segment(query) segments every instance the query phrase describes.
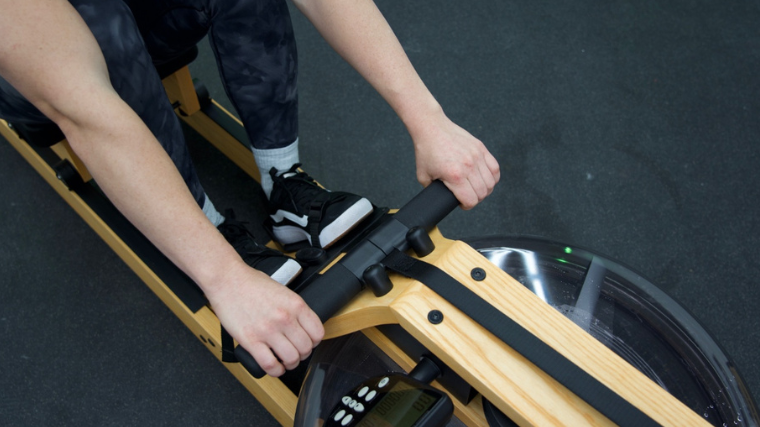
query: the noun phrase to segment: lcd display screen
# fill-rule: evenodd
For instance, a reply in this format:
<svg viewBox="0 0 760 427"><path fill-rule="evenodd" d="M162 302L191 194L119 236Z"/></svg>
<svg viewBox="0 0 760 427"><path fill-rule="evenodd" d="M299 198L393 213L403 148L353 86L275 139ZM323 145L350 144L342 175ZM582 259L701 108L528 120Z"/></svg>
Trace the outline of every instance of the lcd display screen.
<svg viewBox="0 0 760 427"><path fill-rule="evenodd" d="M355 427L412 427L435 403L439 397L427 393L423 390L412 386L403 382L398 382L382 398L363 418Z"/></svg>

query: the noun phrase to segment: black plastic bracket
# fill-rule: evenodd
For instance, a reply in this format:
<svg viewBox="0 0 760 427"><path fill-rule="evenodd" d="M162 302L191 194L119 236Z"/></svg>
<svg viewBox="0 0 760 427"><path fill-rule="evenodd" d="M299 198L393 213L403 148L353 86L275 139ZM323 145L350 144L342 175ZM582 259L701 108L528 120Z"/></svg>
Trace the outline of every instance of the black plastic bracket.
<svg viewBox="0 0 760 427"><path fill-rule="evenodd" d="M428 255L434 251L435 246L427 231L422 228L417 226L410 229L406 236L407 241L418 257L422 258Z"/></svg>
<svg viewBox="0 0 760 427"><path fill-rule="evenodd" d="M386 294L392 290L393 285L384 266L380 264L374 264L367 268L364 272L362 277L364 282L373 292L376 297L380 297Z"/></svg>

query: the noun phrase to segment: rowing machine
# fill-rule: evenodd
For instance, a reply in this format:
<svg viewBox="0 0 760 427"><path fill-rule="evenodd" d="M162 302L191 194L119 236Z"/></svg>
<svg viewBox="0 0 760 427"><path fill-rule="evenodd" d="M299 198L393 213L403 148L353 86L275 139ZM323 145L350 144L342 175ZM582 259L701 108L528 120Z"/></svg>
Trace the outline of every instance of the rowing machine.
<svg viewBox="0 0 760 427"><path fill-rule="evenodd" d="M378 278L363 277L369 267L381 265L390 252L427 245L410 242L424 237L407 236L416 227L424 229L436 249L431 254L422 249L415 258L434 266L508 316L552 348L658 423L697 425L702 419L663 391L662 387L597 342L570 317L582 317L580 308L570 316L564 316L497 267L467 245L445 239L434 227L442 212L433 213L434 220L404 224L405 218L426 215L429 197L452 209L455 204L443 193L435 193L393 215L383 212L335 254L336 266L301 281L297 286L308 299L326 294L316 284L343 268L360 283L324 313L328 338L349 337L359 332L403 370L410 370L416 361L388 329L388 325L395 325L434 356L442 366L441 383L457 382L448 378L455 377L467 384L464 392L452 386L451 398L457 419L469 425L488 425L487 412L495 410L521 425L576 424L592 420L600 424L609 423L608 418L520 354L513 351L484 328L420 281L393 273L387 274L393 288L384 293L362 290L362 284L377 281L388 284L381 269ZM194 286L164 262L145 244L90 184L86 171L64 144L55 149L56 154L30 146L3 122L2 133L71 205L93 226L217 357L222 358L220 327L212 311ZM194 96L187 83L190 75L180 71L165 82L170 89L172 80L184 81L177 93L167 88L181 117L194 128L199 128L232 158L251 158L244 145L212 117L225 112L213 102L198 102L197 111L185 98ZM293 424L297 391L280 380L269 378L254 380L238 363L226 365L284 425ZM381 259L364 266L365 252L379 252ZM256 172L241 160L240 166L255 178ZM71 167L52 168L63 158ZM82 181L73 178L71 166L80 176ZM393 242L383 242L387 235L395 236ZM387 223L400 222L406 230Z"/></svg>

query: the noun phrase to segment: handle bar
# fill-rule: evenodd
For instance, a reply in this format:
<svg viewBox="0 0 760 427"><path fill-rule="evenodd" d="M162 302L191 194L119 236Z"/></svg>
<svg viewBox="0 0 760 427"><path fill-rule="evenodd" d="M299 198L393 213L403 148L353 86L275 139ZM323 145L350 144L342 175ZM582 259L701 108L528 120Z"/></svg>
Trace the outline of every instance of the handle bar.
<svg viewBox="0 0 760 427"><path fill-rule="evenodd" d="M410 247L406 237L409 230L419 227L428 232L458 206L459 202L447 187L440 181L434 181L412 199L394 215L390 217L351 250L336 264L323 274L315 279L300 295L311 309L315 312L323 323L343 307L362 290L363 281L362 276L366 268L379 263L394 249L405 251ZM251 355L241 346L237 346L234 351L236 358L254 378L261 378L266 374Z"/></svg>

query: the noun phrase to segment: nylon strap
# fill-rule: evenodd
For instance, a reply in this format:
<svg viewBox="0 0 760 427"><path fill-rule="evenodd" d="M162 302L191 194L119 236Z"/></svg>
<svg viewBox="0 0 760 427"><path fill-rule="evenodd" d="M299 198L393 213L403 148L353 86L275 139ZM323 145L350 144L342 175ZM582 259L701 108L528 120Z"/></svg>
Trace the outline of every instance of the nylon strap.
<svg viewBox="0 0 760 427"><path fill-rule="evenodd" d="M230 334L226 330L223 325L221 326L222 356L222 362L229 363L234 363L239 362L234 354L235 347L234 344L234 340Z"/></svg>
<svg viewBox="0 0 760 427"><path fill-rule="evenodd" d="M329 194L325 192L319 194L316 198L311 201L308 214L308 227L311 238L311 247L321 248L320 233L320 227L327 201L329 201Z"/></svg>
<svg viewBox="0 0 760 427"><path fill-rule="evenodd" d="M386 268L422 283L523 356L539 368L615 423L622 426L659 426L654 420L583 370L469 289L442 270L433 265L409 256L396 249L381 262Z"/></svg>

